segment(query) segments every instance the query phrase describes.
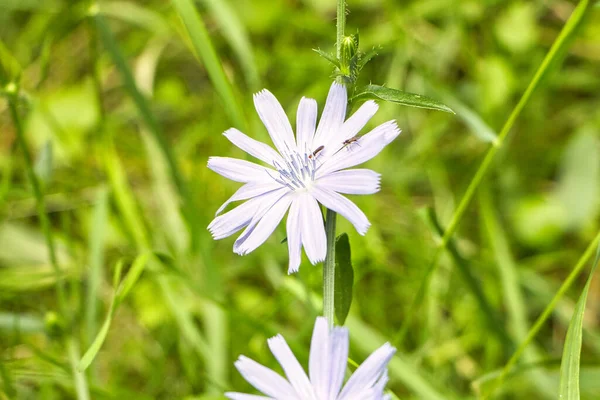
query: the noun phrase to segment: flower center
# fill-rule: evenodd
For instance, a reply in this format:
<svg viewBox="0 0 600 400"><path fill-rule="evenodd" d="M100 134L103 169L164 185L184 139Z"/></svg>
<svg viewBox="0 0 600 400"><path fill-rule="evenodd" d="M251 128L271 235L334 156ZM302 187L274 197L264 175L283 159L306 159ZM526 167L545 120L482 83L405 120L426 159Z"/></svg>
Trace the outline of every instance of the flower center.
<svg viewBox="0 0 600 400"><path fill-rule="evenodd" d="M279 183L293 190L301 190L310 188L315 177L315 172L319 165L317 159L319 155L319 151L322 150L322 145L319 150L300 152L290 150L283 155L284 165L276 161L273 164L277 171L278 176L274 176L270 174L273 179Z"/></svg>

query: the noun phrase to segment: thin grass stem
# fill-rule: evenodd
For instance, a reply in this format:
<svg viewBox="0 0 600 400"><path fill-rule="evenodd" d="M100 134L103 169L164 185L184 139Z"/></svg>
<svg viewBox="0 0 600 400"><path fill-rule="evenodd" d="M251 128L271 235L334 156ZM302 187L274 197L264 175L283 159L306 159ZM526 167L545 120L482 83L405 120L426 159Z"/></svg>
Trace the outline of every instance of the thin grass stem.
<svg viewBox="0 0 600 400"><path fill-rule="evenodd" d="M414 316L423 300L432 275L437 267L440 257L460 223L476 191L486 175L493 161L520 114L543 79L550 71L552 66L558 63L558 60L565 52L585 18L586 14L590 7L588 0L582 0L574 11L550 49L515 107L504 124L497 138L492 144L466 190L434 254L405 319L397 337L401 340L406 334Z"/></svg>

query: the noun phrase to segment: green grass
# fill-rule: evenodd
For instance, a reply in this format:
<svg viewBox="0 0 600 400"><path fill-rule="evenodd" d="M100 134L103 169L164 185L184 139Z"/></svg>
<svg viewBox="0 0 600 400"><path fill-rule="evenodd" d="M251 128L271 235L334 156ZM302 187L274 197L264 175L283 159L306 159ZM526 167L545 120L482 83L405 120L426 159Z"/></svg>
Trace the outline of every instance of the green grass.
<svg viewBox="0 0 600 400"><path fill-rule="evenodd" d="M205 228L218 208L239 186L206 169L209 155L246 157L220 134L232 125L263 142L269 139L253 108L252 93L265 87L275 94L293 120L301 96L317 98L321 109L332 78L331 66L312 49L334 53L336 2L202 1L85 2L0 0L0 399L217 399L226 390L251 391L232 364L240 353L275 368L265 339L282 332L305 366L314 316L321 313L322 270L305 259L298 274L288 278L284 225L260 248L244 258L232 253L233 237L215 243ZM353 198L373 223L366 236L359 236L345 219L337 217L337 234L348 232L354 270L354 295L347 321L351 338L350 358L358 363L385 341L393 341L399 351L390 365L390 389L399 399L554 398L578 381L581 400L600 397L600 333L597 282L586 283L600 236L600 75L600 11L596 3L559 0L522 2L349 0L345 33L360 32L361 51L381 45L380 53L363 69L358 85L378 84L428 96L449 105L458 115L383 102L369 127L395 118L404 133L366 166L382 173L382 190L377 195ZM122 265L122 281L114 278L116 265Z"/></svg>

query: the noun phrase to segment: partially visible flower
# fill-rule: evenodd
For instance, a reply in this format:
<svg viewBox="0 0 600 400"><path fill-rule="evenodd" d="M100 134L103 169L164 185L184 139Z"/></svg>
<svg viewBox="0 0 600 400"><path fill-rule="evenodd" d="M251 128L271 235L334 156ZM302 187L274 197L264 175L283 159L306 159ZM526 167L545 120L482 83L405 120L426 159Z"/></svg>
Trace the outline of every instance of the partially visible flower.
<svg viewBox="0 0 600 400"><path fill-rule="evenodd" d="M218 209L217 216L233 201L249 200L224 214L216 217L208 227L214 239L225 238L245 228L234 244L233 249L236 254L246 255L266 241L289 209L287 221L287 238L289 253L288 273L296 272L300 266L302 245L312 265L324 260L326 253L326 237L319 203L343 216L353 224L359 234L364 235L370 226L368 219L356 205L341 194L372 194L380 189L380 174L367 169L346 169L363 163L375 156L401 133L394 121L386 122L363 136L356 136L379 108L375 102L367 101L346 121L347 94L344 85L332 83L320 121L316 128L317 104L314 99L302 98L298 107L296 137L281 105L269 91L264 90L254 95L255 107L277 150L248 136L233 127L223 134L235 145L271 167L265 167L245 160L223 157L210 157L208 161L209 168L227 178L245 184Z"/></svg>
<svg viewBox="0 0 600 400"><path fill-rule="evenodd" d="M382 394L388 381L387 365L396 350L388 342L371 354L363 364L358 367L342 388L347 363L349 340L347 327L335 327L330 330L327 321L324 317L318 317L314 327L309 358L309 374L307 375L282 336L278 335L268 340L268 346L285 373L287 379L270 369L244 356L240 356L235 365L243 377L257 389L268 397L231 392L225 393L226 397L233 400L267 399L288 400L388 400L390 396Z"/></svg>

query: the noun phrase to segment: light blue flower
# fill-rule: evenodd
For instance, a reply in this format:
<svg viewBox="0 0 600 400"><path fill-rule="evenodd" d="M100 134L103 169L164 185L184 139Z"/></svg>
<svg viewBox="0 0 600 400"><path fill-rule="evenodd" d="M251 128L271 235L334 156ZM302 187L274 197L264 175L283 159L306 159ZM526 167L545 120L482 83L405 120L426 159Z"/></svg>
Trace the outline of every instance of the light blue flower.
<svg viewBox="0 0 600 400"><path fill-rule="evenodd" d="M349 342L348 329L343 327L336 327L329 329L327 321L324 317L317 317L312 338L309 359L309 374L307 375L282 336L278 335L268 340L268 346L285 373L286 379L272 370L244 356L240 356L234 365L247 381L267 397L233 392L224 393L227 398L234 400L270 399L281 400L389 400L389 396L383 393L388 380L387 365L396 351L388 342L370 355L364 363L357 368L344 385L343 384L347 363Z"/></svg>
<svg viewBox="0 0 600 400"><path fill-rule="evenodd" d="M300 266L302 246L312 264L323 261L326 253L326 238L320 204L338 213L350 221L361 236L366 233L370 224L364 213L351 201L341 194L372 194L380 189L380 174L367 169L348 169L371 159L401 133L394 121L386 122L363 136L357 135L379 108L375 102L367 101L346 121L347 93L343 85L332 83L321 118L317 127L317 103L314 99L302 98L298 107L296 137L282 107L273 94L265 90L254 95L255 107L277 150L268 145L253 139L233 127L223 133L233 144L269 166L264 166L244 160L225 157L210 157L208 161L209 168L227 178L245 184L222 205L208 228L215 240L225 238L245 228L234 244L233 251L241 255L248 254L267 240L289 209L287 221L287 238L289 253L288 273L296 272ZM248 200L223 215L219 215L232 201Z"/></svg>

